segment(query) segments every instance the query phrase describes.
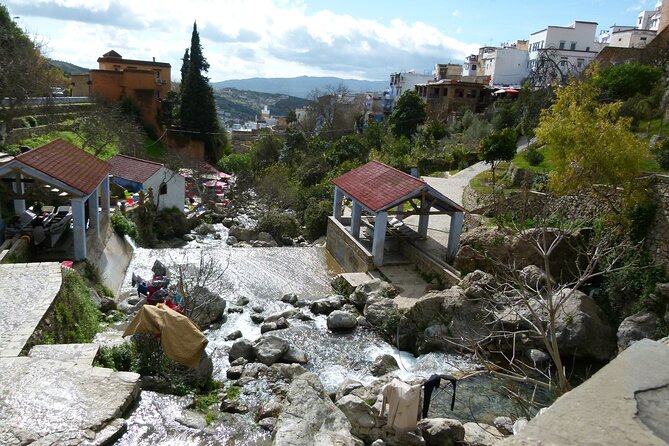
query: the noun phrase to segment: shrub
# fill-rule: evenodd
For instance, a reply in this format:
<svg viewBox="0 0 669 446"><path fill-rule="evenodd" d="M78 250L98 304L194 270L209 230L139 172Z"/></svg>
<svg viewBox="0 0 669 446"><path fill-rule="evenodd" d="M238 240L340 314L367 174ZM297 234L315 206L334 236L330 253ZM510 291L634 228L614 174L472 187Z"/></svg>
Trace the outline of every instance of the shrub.
<svg viewBox="0 0 669 446"><path fill-rule="evenodd" d="M654 155L658 163L663 170L669 170L669 139L665 139L657 144L654 149Z"/></svg>
<svg viewBox="0 0 669 446"><path fill-rule="evenodd" d="M544 155L538 149L535 145L529 145L523 155L531 167L532 166L537 166L542 163L544 159Z"/></svg>
<svg viewBox="0 0 669 446"><path fill-rule="evenodd" d="M112 214L111 219L112 226L115 232L122 237L127 234L129 236L135 241L138 237L138 230L136 224L125 216L122 212L116 212Z"/></svg>
<svg viewBox="0 0 669 446"><path fill-rule="evenodd" d="M284 235L292 238L298 236L300 231L298 222L294 216L287 213L270 212L259 220L256 229L260 231L269 233L276 240L280 240Z"/></svg>
<svg viewBox="0 0 669 446"><path fill-rule="evenodd" d="M304 221L306 232L306 237L312 241L326 234L327 230L328 218L332 210L330 201L319 201L310 203L305 210L304 215Z"/></svg>
<svg viewBox="0 0 669 446"><path fill-rule="evenodd" d="M171 237L181 237L190 232L190 225L184 213L175 208L170 208L159 211L158 215L154 222L154 230L158 238L163 239Z"/></svg>

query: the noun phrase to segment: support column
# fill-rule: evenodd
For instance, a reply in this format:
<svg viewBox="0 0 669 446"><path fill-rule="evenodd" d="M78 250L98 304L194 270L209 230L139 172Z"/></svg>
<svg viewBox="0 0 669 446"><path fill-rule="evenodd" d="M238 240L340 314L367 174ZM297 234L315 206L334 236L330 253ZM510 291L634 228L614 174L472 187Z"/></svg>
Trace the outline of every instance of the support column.
<svg viewBox="0 0 669 446"><path fill-rule="evenodd" d="M334 194L333 211L333 216L337 221L341 221L342 213L342 205L344 196L343 192L339 187L335 186Z"/></svg>
<svg viewBox="0 0 669 446"><path fill-rule="evenodd" d="M25 193L24 185L22 181L23 175L17 172L15 176L15 180L13 184L13 189L14 193L21 195ZM14 199L14 210L16 215L20 214L26 210L26 204L24 199Z"/></svg>
<svg viewBox="0 0 669 446"><path fill-rule="evenodd" d="M85 219L84 198L74 198L70 201L72 206L73 228L74 254L74 261L84 260L87 256L86 239L86 224Z"/></svg>
<svg viewBox="0 0 669 446"><path fill-rule="evenodd" d="M352 211L350 231L352 236L356 239L359 239L360 235L361 216L362 206L355 200L353 200L352 205Z"/></svg>
<svg viewBox="0 0 669 446"><path fill-rule="evenodd" d="M100 240L100 228L99 207L98 192L97 187L90 195L88 199L89 223L89 228L93 230L98 240Z"/></svg>
<svg viewBox="0 0 669 446"><path fill-rule="evenodd" d="M109 176L105 176L100 186L101 188L101 200L102 214L104 219L108 222L110 217L110 191Z"/></svg>
<svg viewBox="0 0 669 446"><path fill-rule="evenodd" d="M422 239L427 238L427 234L429 222L429 214L423 214L423 212L429 213L430 207L426 209L427 205L427 200L425 196L423 196L421 202L421 213L419 216L418 233Z"/></svg>
<svg viewBox="0 0 669 446"><path fill-rule="evenodd" d="M381 266L383 263L384 246L387 226L388 216L387 211L376 213L375 222L373 240L372 253L375 266Z"/></svg>
<svg viewBox="0 0 669 446"><path fill-rule="evenodd" d="M464 219L464 212L455 212L451 217L448 242L447 253L448 260L452 260L455 256L459 248L460 238L462 230Z"/></svg>

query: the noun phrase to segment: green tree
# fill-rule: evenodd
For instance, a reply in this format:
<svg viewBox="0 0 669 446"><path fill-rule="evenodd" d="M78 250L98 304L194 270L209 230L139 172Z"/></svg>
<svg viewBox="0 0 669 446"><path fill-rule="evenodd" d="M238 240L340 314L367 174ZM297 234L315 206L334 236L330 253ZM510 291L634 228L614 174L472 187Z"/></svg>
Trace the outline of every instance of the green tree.
<svg viewBox="0 0 669 446"><path fill-rule="evenodd" d="M495 172L500 163L504 161L509 161L513 159L516 153L517 149L516 143L517 137L515 130L511 128L505 128L484 138L481 142L479 148L479 154L481 159L491 166L492 178L493 197L496 197L496 179Z"/></svg>
<svg viewBox="0 0 669 446"><path fill-rule="evenodd" d="M663 68L637 63L626 63L612 66L602 69L596 79L594 84L601 90L601 98L610 101L626 100L636 95L649 95L656 84L662 79L664 72Z"/></svg>
<svg viewBox="0 0 669 446"><path fill-rule="evenodd" d="M618 206L611 200L616 188L623 188L626 197L631 197L641 170L641 162L649 156L647 145L642 143L630 130L631 118L621 117L619 113L622 103L599 103L600 93L596 71L588 80L579 82L573 80L565 87L558 90L556 99L552 106L542 112L536 135L539 141L552 147L556 151L555 170L549 174L549 188L558 193L575 193L589 190L605 199L615 213L620 213Z"/></svg>
<svg viewBox="0 0 669 446"><path fill-rule="evenodd" d="M217 164L217 168L222 171L228 173L232 173L236 175L238 181L244 183L252 179L253 175L252 162L250 154L246 153L242 154L240 153L233 153L223 157Z"/></svg>
<svg viewBox="0 0 669 446"><path fill-rule="evenodd" d="M297 116L297 115L294 109L290 110L289 110L286 116L286 120L287 124L291 124L294 123L298 121Z"/></svg>
<svg viewBox="0 0 669 446"><path fill-rule="evenodd" d="M360 140L356 135L347 135L342 137L329 147L325 155L329 163L333 166L339 165L348 160L357 160L365 163L368 160L369 150Z"/></svg>
<svg viewBox="0 0 669 446"><path fill-rule="evenodd" d="M186 49L184 55L182 59L182 66L180 71L181 73L181 85L183 85L186 79L190 63L190 60L189 49Z"/></svg>
<svg viewBox="0 0 669 446"><path fill-rule="evenodd" d="M283 146L283 142L275 136L271 135L267 135L253 144L251 151L251 157L253 169L256 173L278 162Z"/></svg>
<svg viewBox="0 0 669 446"><path fill-rule="evenodd" d="M410 138L417 130L419 126L425 123L427 117L426 106L422 99L413 91L407 91L400 96L389 119L390 126L392 134L398 138L403 137Z"/></svg>
<svg viewBox="0 0 669 446"><path fill-rule="evenodd" d="M221 156L226 142L219 136L220 130L212 88L209 83L209 78L204 75L209 69L209 64L203 54L196 23L194 22L185 79L181 86L181 105L180 109L181 119L181 127L187 131L196 132L196 138L205 142L205 155L208 161L215 164Z"/></svg>

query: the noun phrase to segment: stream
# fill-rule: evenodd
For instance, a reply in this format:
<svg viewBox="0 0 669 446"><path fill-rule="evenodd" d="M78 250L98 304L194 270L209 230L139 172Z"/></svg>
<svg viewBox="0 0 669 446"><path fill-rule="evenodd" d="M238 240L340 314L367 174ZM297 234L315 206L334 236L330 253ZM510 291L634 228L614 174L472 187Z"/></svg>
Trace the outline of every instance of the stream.
<svg viewBox="0 0 669 446"><path fill-rule="evenodd" d="M339 267L323 247L237 248L226 245L227 229L221 225L214 225L222 237L219 241L210 236L200 237L183 248L171 249L136 249L127 271L121 293L134 292L129 282L133 271L145 277L151 275L151 267L156 259L173 271L176 264L198 265L201 259L217 263L217 282L209 287L233 305L241 295L251 300L242 313L230 313L220 328L204 331L209 341L207 350L214 363L214 377L226 384L225 371L229 367L228 350L234 341L225 341L226 335L239 329L245 338L254 340L260 337L260 325L251 322L252 306L261 306L265 309L261 314L265 316L293 307L279 299L286 293L294 293L307 301L331 295L330 279L340 272ZM276 336L282 337L308 354L309 360L305 367L318 376L328 391L334 391L345 379L351 378L367 384L375 379L368 371L374 360L380 354L392 354L398 361L400 369L396 374L404 380L426 378L435 373L448 373L476 369L476 364L464 356L440 353L431 353L417 357L398 350L370 329L358 328L349 334L335 334L327 330L325 316L315 316L312 321L291 320L289 328L272 332ZM143 391L136 406L128 417L128 430L116 444L126 446L141 444L180 445L271 445L271 435L257 426L251 415L227 414L207 427L188 427L183 410L190 402L189 398ZM455 411L449 411L452 391L449 385L434 392L429 417L444 417L491 423L495 416L511 414L514 409L507 397L497 390L501 386L489 378L480 376L459 381ZM244 388L243 398L251 408L270 395L266 382L259 380Z"/></svg>

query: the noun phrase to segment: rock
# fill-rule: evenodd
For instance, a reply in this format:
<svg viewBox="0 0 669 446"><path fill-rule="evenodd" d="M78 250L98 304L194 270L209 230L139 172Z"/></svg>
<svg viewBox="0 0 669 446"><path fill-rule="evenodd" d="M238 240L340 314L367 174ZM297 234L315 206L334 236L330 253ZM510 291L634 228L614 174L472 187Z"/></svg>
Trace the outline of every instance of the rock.
<svg viewBox="0 0 669 446"><path fill-rule="evenodd" d="M167 276L167 269L159 260L155 260L155 261L151 269L154 274L154 275L161 276Z"/></svg>
<svg viewBox="0 0 669 446"><path fill-rule="evenodd" d="M542 290L545 289L547 282L547 278L546 274L542 269L535 265L529 265L520 270L520 280L530 289L538 289Z"/></svg>
<svg viewBox="0 0 669 446"><path fill-rule="evenodd" d="M298 348L291 345L288 350L281 356L281 362L292 363L306 364L308 361L308 356L305 352Z"/></svg>
<svg viewBox="0 0 669 446"><path fill-rule="evenodd" d="M240 357L231 362L230 363L231 366L243 366L249 363L249 362L246 358Z"/></svg>
<svg viewBox="0 0 669 446"><path fill-rule="evenodd" d="M270 400L270 401L261 405L258 410L257 416L257 420L262 420L266 418L275 418L279 416L283 407L282 404L275 400Z"/></svg>
<svg viewBox="0 0 669 446"><path fill-rule="evenodd" d="M248 413L249 409L247 405L244 404L238 400L225 400L221 403L220 410L224 412L235 414L243 414Z"/></svg>
<svg viewBox="0 0 669 446"><path fill-rule="evenodd" d="M535 349L533 348L529 350L528 354L529 358L533 361L534 365L540 365L550 360L550 356L545 352L539 349Z"/></svg>
<svg viewBox="0 0 669 446"><path fill-rule="evenodd" d="M227 217L229 218L225 218L222 220L222 224L227 228L229 228L235 224L235 221L231 218Z"/></svg>
<svg viewBox="0 0 669 446"><path fill-rule="evenodd" d="M396 359L391 355L385 354L379 356L375 358L373 365L370 367L370 371L373 376L378 377L394 371L399 370L399 366Z"/></svg>
<svg viewBox="0 0 669 446"><path fill-rule="evenodd" d="M239 306L235 305L232 305L228 307L227 312L230 313L243 313L243 308Z"/></svg>
<svg viewBox="0 0 669 446"><path fill-rule="evenodd" d="M321 314L328 315L333 311L338 310L342 307L343 303L343 298L338 295L333 295L328 297L311 302L309 306L310 310L315 314Z"/></svg>
<svg viewBox="0 0 669 446"><path fill-rule="evenodd" d="M357 320L356 316L348 312L339 310L335 310L328 315L327 320L327 328L334 332L347 331L353 330L357 325Z"/></svg>
<svg viewBox="0 0 669 446"><path fill-rule="evenodd" d="M226 341L234 340L238 339L242 337L242 332L239 330L235 330L227 335L225 338Z"/></svg>
<svg viewBox="0 0 669 446"><path fill-rule="evenodd" d="M368 442L373 440L369 434L371 429L376 426L376 417L374 412L371 407L360 398L350 394L343 397L336 402L336 406L344 413L351 425L351 433L360 438Z"/></svg>
<svg viewBox="0 0 669 446"><path fill-rule="evenodd" d="M519 418L514 422L512 430L513 435L517 435L521 433L527 426L529 422L526 418Z"/></svg>
<svg viewBox="0 0 669 446"><path fill-rule="evenodd" d="M285 318L281 317L276 322L276 326L278 330L289 328L289 324L287 320Z"/></svg>
<svg viewBox="0 0 669 446"><path fill-rule="evenodd" d="M412 321L416 326L425 327L433 323L441 318L442 308L445 297L442 293L430 293L420 298L413 300L411 305L408 310L404 313L405 317Z"/></svg>
<svg viewBox="0 0 669 446"><path fill-rule="evenodd" d="M372 326L371 325L367 319L363 316L358 316L357 319L357 326L362 327L368 328Z"/></svg>
<svg viewBox="0 0 669 446"><path fill-rule="evenodd" d="M266 374L269 369L267 365L256 362L247 364L244 368L244 370L242 373L242 378L251 378L255 379L259 377L258 376Z"/></svg>
<svg viewBox="0 0 669 446"><path fill-rule="evenodd" d="M497 283L495 279L492 275L479 270L476 270L464 276L459 285L464 291L467 298L474 299L489 299L497 288Z"/></svg>
<svg viewBox="0 0 669 446"><path fill-rule="evenodd" d="M253 307L252 305L252 310L257 313L262 313L264 311L264 307L260 305L254 305Z"/></svg>
<svg viewBox="0 0 669 446"><path fill-rule="evenodd" d="M634 342L646 338L654 339L657 328L657 322L658 316L653 312L647 310L643 310L624 319L621 323L617 331L617 344L619 353L626 349L630 345Z"/></svg>
<svg viewBox="0 0 669 446"><path fill-rule="evenodd" d="M277 330L277 324L274 322L266 322L262 324L260 328L261 334Z"/></svg>
<svg viewBox="0 0 669 446"><path fill-rule="evenodd" d="M196 239L195 235L189 233L184 235L182 237L184 241L189 242L193 241Z"/></svg>
<svg viewBox="0 0 669 446"><path fill-rule="evenodd" d="M190 307L198 308L189 315L190 319L201 328L204 328L220 319L224 314L226 306L226 301L217 294L202 286L195 286L191 293Z"/></svg>
<svg viewBox="0 0 669 446"><path fill-rule="evenodd" d="M241 306L246 306L250 301L250 299L246 296L240 296L237 298L236 305Z"/></svg>
<svg viewBox="0 0 669 446"><path fill-rule="evenodd" d="M281 312L272 314L268 316L265 318L265 322L278 322L279 319L284 318L282 319L287 319L295 317L298 311L295 309L291 308Z"/></svg>
<svg viewBox="0 0 669 446"><path fill-rule="evenodd" d="M503 416L494 418L493 424L502 434L507 435L513 435L513 428L514 424L513 420L509 417Z"/></svg>
<svg viewBox="0 0 669 446"><path fill-rule="evenodd" d="M347 378L340 384L336 391L335 396L335 402L339 401L343 397L351 393L353 390L358 389L364 387L361 383L350 378Z"/></svg>
<svg viewBox="0 0 669 446"><path fill-rule="evenodd" d="M239 241L245 241L247 242L253 240L255 237L255 231L235 225L229 229L229 236L233 236Z"/></svg>
<svg viewBox="0 0 669 446"><path fill-rule="evenodd" d="M184 426L197 430L201 430L206 428L207 424L203 414L197 412L192 410L185 409L182 413L180 417L175 418L176 422Z"/></svg>
<svg viewBox="0 0 669 446"><path fill-rule="evenodd" d="M266 243L274 246L278 246L278 245L274 239L269 233L265 232L259 232L256 237L258 238L256 239Z"/></svg>
<svg viewBox="0 0 669 446"><path fill-rule="evenodd" d="M129 315L137 312L141 306L146 303L146 297L143 296L139 298L134 296L121 303L120 309L124 314Z"/></svg>
<svg viewBox="0 0 669 446"><path fill-rule="evenodd" d="M395 434L387 436L386 441L387 446L424 446L426 445L425 441L422 436L420 436L412 432L405 432L395 435Z"/></svg>
<svg viewBox="0 0 669 446"><path fill-rule="evenodd" d="M288 236L282 236L281 239L281 243L285 246L292 246L294 243L292 238Z"/></svg>
<svg viewBox="0 0 669 446"><path fill-rule="evenodd" d="M298 302L298 298L297 294L291 293L287 293L282 296L281 301L285 303L290 303L288 304L294 305Z"/></svg>
<svg viewBox="0 0 669 446"><path fill-rule="evenodd" d="M210 223L203 222L194 229L195 232L199 235L205 235L212 234L216 233L216 230L213 224L208 224Z"/></svg>
<svg viewBox="0 0 669 446"><path fill-rule="evenodd" d="M222 237L220 233L214 233L213 237L215 241L216 240L220 240Z"/></svg>
<svg viewBox="0 0 669 446"><path fill-rule="evenodd" d="M464 424L464 441L470 446L492 446L504 437L494 426L482 423L474 423L470 422Z"/></svg>
<svg viewBox="0 0 669 446"><path fill-rule="evenodd" d="M295 377L308 372L305 368L298 364L275 363L269 368L276 370L279 376L288 381L292 381Z"/></svg>
<svg viewBox="0 0 669 446"><path fill-rule="evenodd" d="M255 350L253 344L249 341L245 339L241 339L233 343L229 352L229 359L231 362L239 358L243 358L249 361L255 360Z"/></svg>
<svg viewBox="0 0 669 446"><path fill-rule="evenodd" d="M351 433L351 425L346 417L329 398L317 377L311 373L306 373L295 377L289 388L284 406L276 426L274 442L275 446L315 445L324 446L352 446L363 445L360 441L354 438Z"/></svg>
<svg viewBox="0 0 669 446"><path fill-rule="evenodd" d="M264 336L257 341L253 348L258 361L268 366L276 362L289 350L290 346L288 342L275 336Z"/></svg>
<svg viewBox="0 0 669 446"><path fill-rule="evenodd" d="M226 239L226 244L232 246L232 245L236 245L239 242L237 238L233 236L228 236Z"/></svg>
<svg viewBox="0 0 669 446"><path fill-rule="evenodd" d="M117 310L118 310L118 306L115 300L109 296L103 295L101 296L100 297L100 307L99 307L102 312L106 314L112 311Z"/></svg>
<svg viewBox="0 0 669 446"><path fill-rule="evenodd" d="M602 311L592 298L579 291L575 291L568 299L563 298L571 290L563 289L555 297L560 300L564 299L562 306L556 317L556 333L561 355L565 357L583 357L601 361L609 360L616 350L616 338L614 329L609 326Z"/></svg>
<svg viewBox="0 0 669 446"><path fill-rule="evenodd" d="M370 324L376 327L387 327L393 320L395 321L399 320L399 315L396 303L391 299L379 297L369 299L364 309L364 315Z"/></svg>
<svg viewBox="0 0 669 446"><path fill-rule="evenodd" d="M272 417L262 419L258 422L258 426L264 430L269 432L273 432L274 431L276 427L277 419Z"/></svg>
<svg viewBox="0 0 669 446"><path fill-rule="evenodd" d="M226 371L226 375L228 379L235 380L239 379L241 377L244 370L244 366L231 366L233 367L229 367Z"/></svg>
<svg viewBox="0 0 669 446"><path fill-rule="evenodd" d="M259 324L263 322L264 322L265 318L264 316L257 314L252 314L250 317L250 318L254 323Z"/></svg>
<svg viewBox="0 0 669 446"><path fill-rule="evenodd" d="M377 440L371 443L370 446L384 446L387 444L381 439L377 439Z"/></svg>
<svg viewBox="0 0 669 446"><path fill-rule="evenodd" d="M426 446L451 446L464 440L465 436L465 429L461 422L457 420L444 418L426 418L418 422L418 427L425 441Z"/></svg>

